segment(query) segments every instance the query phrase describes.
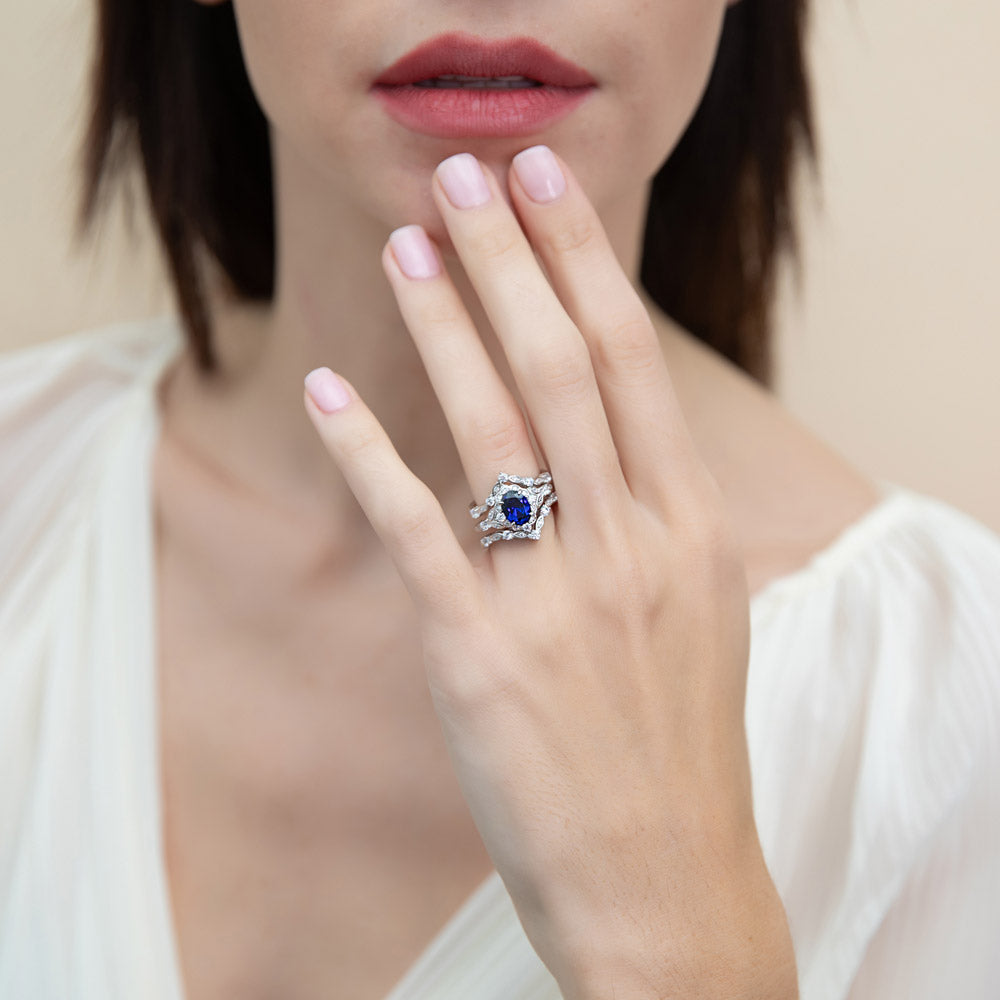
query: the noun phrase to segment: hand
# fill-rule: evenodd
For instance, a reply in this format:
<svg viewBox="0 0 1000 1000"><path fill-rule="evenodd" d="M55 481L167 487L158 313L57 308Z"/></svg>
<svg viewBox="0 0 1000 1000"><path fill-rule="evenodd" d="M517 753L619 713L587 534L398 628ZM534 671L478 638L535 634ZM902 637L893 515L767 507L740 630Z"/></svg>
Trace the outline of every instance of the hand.
<svg viewBox="0 0 1000 1000"><path fill-rule="evenodd" d="M528 938L568 998L795 997L795 962L784 912L762 856L754 822L743 714L749 647L749 599L743 562L718 486L697 454L675 395L653 323L615 256L596 213L563 161L540 187L557 198L535 203L517 172L522 164L538 182L545 152L516 158L508 180L514 215L492 175L466 153L444 162L433 174L433 196L462 263L506 354L544 460L536 458L522 410L494 367L437 253L418 226L394 233L381 260L450 426L476 503L482 503L501 471L526 477L549 468L559 498L537 541L501 541L467 555L430 490L410 472L357 392L323 368L309 375L307 411L396 565L417 607L428 683L462 790L483 841L514 902ZM441 182L462 181L456 200L481 204L456 208ZM421 276L407 278L399 261Z"/></svg>

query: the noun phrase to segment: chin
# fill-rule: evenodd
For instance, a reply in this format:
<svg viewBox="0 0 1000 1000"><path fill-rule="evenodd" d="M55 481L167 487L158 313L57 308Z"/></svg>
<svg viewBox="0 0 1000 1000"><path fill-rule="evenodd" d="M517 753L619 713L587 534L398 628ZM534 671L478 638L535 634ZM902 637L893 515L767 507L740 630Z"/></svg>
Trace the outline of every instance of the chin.
<svg viewBox="0 0 1000 1000"><path fill-rule="evenodd" d="M373 204L370 209L383 218L389 230L411 224L420 224L445 256L458 256L431 192L432 175L437 163L429 166L424 165L418 169L407 167L384 181L387 190L405 191L405 197L392 199L391 207L383 205L380 210ZM481 161L493 173L500 191L509 208L514 211L508 185L508 174L514 153L509 158L502 160L490 159L480 156ZM467 151L477 155L474 149L455 148L441 155L442 160L456 152Z"/></svg>
<svg viewBox="0 0 1000 1000"><path fill-rule="evenodd" d="M435 225L423 226L431 239L445 258L457 258L458 254L442 221L438 218Z"/></svg>

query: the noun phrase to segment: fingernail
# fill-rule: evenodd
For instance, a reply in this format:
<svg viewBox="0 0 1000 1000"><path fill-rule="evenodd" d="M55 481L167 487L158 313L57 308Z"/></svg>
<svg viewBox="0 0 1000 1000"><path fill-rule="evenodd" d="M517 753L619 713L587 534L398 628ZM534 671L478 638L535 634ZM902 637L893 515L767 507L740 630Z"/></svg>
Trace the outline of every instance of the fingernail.
<svg viewBox="0 0 1000 1000"><path fill-rule="evenodd" d="M417 279L434 277L440 273L439 262L429 238L421 226L414 224L397 229L390 234L389 241L396 260L404 274L411 279Z"/></svg>
<svg viewBox="0 0 1000 1000"><path fill-rule="evenodd" d="M325 413L331 413L343 408L350 400L349 394L342 380L327 367L319 367L306 374L304 381L306 390L318 408Z"/></svg>
<svg viewBox="0 0 1000 1000"><path fill-rule="evenodd" d="M490 199L491 193L478 161L472 154L461 153L442 161L437 168L437 174L449 200L453 206L460 209L473 208L487 203Z"/></svg>
<svg viewBox="0 0 1000 1000"><path fill-rule="evenodd" d="M544 145L537 145L522 151L513 158L513 165L519 181L531 199L538 203L549 203L560 197L566 191L566 180L557 160L549 148Z"/></svg>

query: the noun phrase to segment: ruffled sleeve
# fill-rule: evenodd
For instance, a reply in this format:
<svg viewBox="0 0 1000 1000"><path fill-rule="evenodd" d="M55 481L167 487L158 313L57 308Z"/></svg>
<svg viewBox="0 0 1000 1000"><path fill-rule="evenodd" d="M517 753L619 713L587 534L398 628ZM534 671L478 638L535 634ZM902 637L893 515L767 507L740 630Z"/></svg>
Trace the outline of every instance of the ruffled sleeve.
<svg viewBox="0 0 1000 1000"><path fill-rule="evenodd" d="M1000 991L1000 677L1000 537L969 516L939 500L897 486L872 515L850 529L803 572L781 582L755 606L747 717L758 824L771 872L786 905L798 959L802 1000L928 1000L946 997L986 1000Z"/></svg>

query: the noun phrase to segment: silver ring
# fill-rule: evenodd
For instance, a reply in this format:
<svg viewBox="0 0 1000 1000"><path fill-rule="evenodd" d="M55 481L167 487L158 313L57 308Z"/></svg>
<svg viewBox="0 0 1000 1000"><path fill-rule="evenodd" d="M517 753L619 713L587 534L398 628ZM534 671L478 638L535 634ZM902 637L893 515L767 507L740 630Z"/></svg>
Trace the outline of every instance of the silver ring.
<svg viewBox="0 0 1000 1000"><path fill-rule="evenodd" d="M481 543L485 548L497 540L509 540L517 538L539 539L541 528L552 506L557 500L550 473L542 470L537 476L525 478L500 473L491 493L481 505L470 504L470 515L475 519L485 516L478 526L482 532L493 532L482 538Z"/></svg>

